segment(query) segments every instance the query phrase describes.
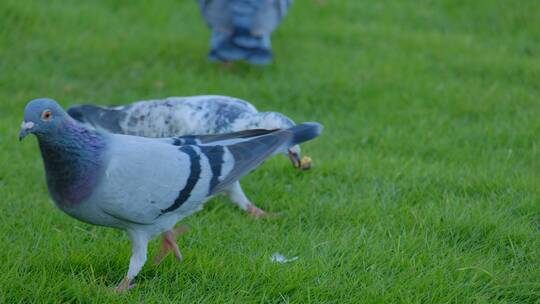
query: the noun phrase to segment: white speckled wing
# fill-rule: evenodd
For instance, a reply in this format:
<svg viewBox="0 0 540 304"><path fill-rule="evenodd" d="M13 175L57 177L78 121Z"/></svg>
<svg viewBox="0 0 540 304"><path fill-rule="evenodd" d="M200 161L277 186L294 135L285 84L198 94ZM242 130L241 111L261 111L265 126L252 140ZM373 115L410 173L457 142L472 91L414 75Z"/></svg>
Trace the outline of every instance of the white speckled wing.
<svg viewBox="0 0 540 304"><path fill-rule="evenodd" d="M178 135L195 134L212 134L230 132L232 123L242 115L251 114L256 114L258 110L250 104L242 100L234 98L222 96L195 96L193 97L173 97L162 100L155 100L141 101L128 106L124 109L125 113L124 118L119 123L124 133L134 135L149 137L169 137Z"/></svg>

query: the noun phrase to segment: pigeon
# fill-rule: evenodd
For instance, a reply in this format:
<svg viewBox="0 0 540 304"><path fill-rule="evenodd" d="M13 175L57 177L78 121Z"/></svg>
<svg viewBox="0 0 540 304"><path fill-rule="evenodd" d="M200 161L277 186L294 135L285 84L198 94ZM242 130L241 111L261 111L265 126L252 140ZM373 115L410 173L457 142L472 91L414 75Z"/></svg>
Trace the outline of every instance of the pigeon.
<svg viewBox="0 0 540 304"><path fill-rule="evenodd" d="M172 97L161 100L140 101L125 106L107 107L92 105L85 105L73 106L67 110L68 114L78 121L100 130L116 133L149 137L170 137L193 134L220 134L251 129L285 129L295 126L294 121L279 112L258 112L254 106L246 101L236 98L224 96L210 96ZM226 192L232 202L255 217L265 216L266 212L258 207L250 201L242 190L241 186L238 182ZM306 169L311 168L311 160L307 157L301 158L300 146L296 145L289 148L286 152L294 167Z"/></svg>
<svg viewBox="0 0 540 304"><path fill-rule="evenodd" d="M110 133L88 127L71 118L57 102L51 99L40 98L30 101L24 111L24 118L19 135L20 141L31 133L37 137L44 164L48 189L57 207L74 218L92 224L125 230L132 243L132 252L126 277L116 287L117 291L122 292L134 287L133 281L146 262L148 242L158 235L162 235L162 251L175 253L177 257L181 256L174 236L183 230L175 227L177 222L202 209L204 203L220 192L226 191L240 179L263 163L266 159L290 147L317 137L323 131L319 123L303 123L287 129L266 130L262 129L225 134L166 138L152 138Z"/></svg>
<svg viewBox="0 0 540 304"><path fill-rule="evenodd" d="M213 62L232 62L242 60L255 65L264 65L273 62L273 54L271 46L271 34L282 21L292 4L292 0L199 0L201 13L212 31L211 40L211 50L208 57Z"/></svg>

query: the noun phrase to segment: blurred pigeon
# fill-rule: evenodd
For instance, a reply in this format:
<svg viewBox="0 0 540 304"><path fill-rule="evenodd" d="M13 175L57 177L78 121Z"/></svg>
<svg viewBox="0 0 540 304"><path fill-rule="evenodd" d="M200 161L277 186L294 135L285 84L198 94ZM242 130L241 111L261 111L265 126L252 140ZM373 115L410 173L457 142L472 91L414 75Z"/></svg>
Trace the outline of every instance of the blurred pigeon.
<svg viewBox="0 0 540 304"><path fill-rule="evenodd" d="M117 287L117 291L124 291L133 286L133 280L146 262L148 241L162 233L163 239L162 252L173 251L177 257L181 257L174 235L181 232L173 228L177 222L201 209L208 199L232 186L242 177L259 166L267 158L292 146L314 138L320 134L322 127L316 123L301 124L285 130L254 130L228 134L157 139L109 133L87 127L75 121L52 99L37 99L29 102L26 107L19 137L21 141L28 134L36 134L45 167L47 184L52 197L58 207L69 215L88 223L125 230L132 241L132 254L127 275Z"/></svg>
<svg viewBox="0 0 540 304"><path fill-rule="evenodd" d="M244 60L252 64L270 64L273 59L271 44L271 34L279 25L290 7L292 0L199 0L201 12L212 32L211 41L211 50L209 56L209 60L226 62Z"/></svg>
<svg viewBox="0 0 540 304"><path fill-rule="evenodd" d="M162 100L156 100L140 101L126 106L110 107L105 107L93 105L82 105L72 107L67 110L68 114L80 122L87 124L99 130L104 130L114 133L151 137L170 137L193 134L220 134L251 129L285 129L293 127L295 123L288 117L278 112L258 112L254 106L243 100L225 96L195 96L191 97L172 97ZM232 202L255 216L261 216L266 213L248 200L238 182L233 187L229 188L227 192ZM286 151L294 166L298 168L308 169L311 165L308 157L301 159L300 146L296 145Z"/></svg>

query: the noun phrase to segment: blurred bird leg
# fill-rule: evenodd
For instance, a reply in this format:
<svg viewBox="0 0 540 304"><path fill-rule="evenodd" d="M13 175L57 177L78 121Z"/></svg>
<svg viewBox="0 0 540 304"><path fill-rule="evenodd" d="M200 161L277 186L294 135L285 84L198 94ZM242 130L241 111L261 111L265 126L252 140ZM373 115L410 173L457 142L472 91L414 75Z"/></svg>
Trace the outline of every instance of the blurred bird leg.
<svg viewBox="0 0 540 304"><path fill-rule="evenodd" d="M261 217L267 215L267 213L250 202L250 201L246 196L241 187L239 182L234 182L226 191L232 202L238 206L243 210L247 211L251 215L255 217Z"/></svg>
<svg viewBox="0 0 540 304"><path fill-rule="evenodd" d="M252 204L249 204L247 208L247 212L251 215L256 218L262 217L267 215L268 213Z"/></svg>
<svg viewBox="0 0 540 304"><path fill-rule="evenodd" d="M227 70L232 70L235 66L233 61L226 61L224 62L223 62L222 66Z"/></svg>
<svg viewBox="0 0 540 304"><path fill-rule="evenodd" d="M176 257L179 261L183 261L183 257L176 242L176 237L179 235L190 231L190 228L184 225L177 228L173 229L167 231L162 234L162 240L160 249L158 254L154 260L154 264L158 265L169 253L169 252L173 251Z"/></svg>
<svg viewBox="0 0 540 304"><path fill-rule="evenodd" d="M289 149L288 152L288 156L292 163L295 168L301 168L301 161L300 157L298 153L293 151Z"/></svg>

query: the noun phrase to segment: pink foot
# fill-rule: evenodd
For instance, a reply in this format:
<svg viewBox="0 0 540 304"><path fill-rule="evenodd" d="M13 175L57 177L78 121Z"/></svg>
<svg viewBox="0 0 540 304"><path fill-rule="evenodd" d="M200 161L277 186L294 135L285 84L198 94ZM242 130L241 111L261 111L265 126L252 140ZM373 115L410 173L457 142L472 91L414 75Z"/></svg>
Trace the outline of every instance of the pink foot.
<svg viewBox="0 0 540 304"><path fill-rule="evenodd" d="M118 293L122 293L126 292L131 289L133 289L136 285L134 282L127 277L125 277L117 286L114 290Z"/></svg>
<svg viewBox="0 0 540 304"><path fill-rule="evenodd" d="M162 240L161 247L157 256L155 257L154 262L155 265L159 265L166 256L172 251L175 255L178 260L181 261L183 260L183 257L178 246L176 242L176 236L190 231L189 227L185 226L180 226L180 227L167 231L162 234Z"/></svg>
<svg viewBox="0 0 540 304"><path fill-rule="evenodd" d="M256 218L263 217L267 215L267 213L263 210L259 208L252 204L251 204L247 206L247 212L252 216Z"/></svg>

